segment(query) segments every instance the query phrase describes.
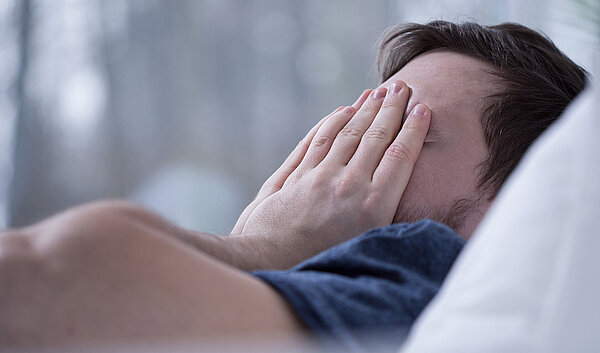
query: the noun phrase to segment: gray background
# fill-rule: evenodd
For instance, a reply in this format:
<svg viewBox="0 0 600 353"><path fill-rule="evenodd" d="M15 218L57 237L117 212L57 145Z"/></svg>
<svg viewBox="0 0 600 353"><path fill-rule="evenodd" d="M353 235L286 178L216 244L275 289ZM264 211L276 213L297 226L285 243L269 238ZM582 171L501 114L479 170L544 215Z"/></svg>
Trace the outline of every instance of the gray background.
<svg viewBox="0 0 600 353"><path fill-rule="evenodd" d="M550 1L515 1L269 0L185 0L175 1L141 0L43 0L4 0L0 6L0 227L27 225L75 204L102 198L125 198L145 204L183 226L218 233L228 233L239 214L265 180L317 120L340 105L351 104L362 90L378 84L373 69L377 36L388 26L405 21L422 22L434 19L475 20L486 25L515 20L545 32L577 62L589 68L598 45L598 4L592 0Z"/></svg>

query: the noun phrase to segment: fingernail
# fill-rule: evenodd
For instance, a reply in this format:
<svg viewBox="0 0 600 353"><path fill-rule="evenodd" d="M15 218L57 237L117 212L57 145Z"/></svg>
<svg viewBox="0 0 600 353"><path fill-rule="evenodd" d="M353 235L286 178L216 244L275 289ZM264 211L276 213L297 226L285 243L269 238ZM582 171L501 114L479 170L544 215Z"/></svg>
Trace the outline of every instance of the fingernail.
<svg viewBox="0 0 600 353"><path fill-rule="evenodd" d="M395 94L400 92L402 89L402 85L396 82L394 82L391 86L391 93Z"/></svg>
<svg viewBox="0 0 600 353"><path fill-rule="evenodd" d="M384 98L386 95L387 90L384 88L378 88L380 89L376 89L372 94L373 94L373 98L378 99Z"/></svg>
<svg viewBox="0 0 600 353"><path fill-rule="evenodd" d="M426 109L425 105L421 104L417 104L413 109L412 111L412 115L416 115L420 116L425 115Z"/></svg>

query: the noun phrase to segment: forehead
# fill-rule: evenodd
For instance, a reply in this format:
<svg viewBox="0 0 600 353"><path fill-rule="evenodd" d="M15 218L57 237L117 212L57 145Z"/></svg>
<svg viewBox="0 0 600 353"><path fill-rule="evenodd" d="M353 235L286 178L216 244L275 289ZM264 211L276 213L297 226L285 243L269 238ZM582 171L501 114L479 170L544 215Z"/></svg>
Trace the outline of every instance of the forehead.
<svg viewBox="0 0 600 353"><path fill-rule="evenodd" d="M407 109L410 110L416 103L426 103L432 110L432 124L439 124L443 123L438 117L453 119L476 118L478 121L485 102L485 98L496 91L495 78L490 72L492 67L479 60L466 55L447 51L432 51L420 55L412 60L380 86L387 87L394 81L401 80L407 83L412 90L412 95Z"/></svg>

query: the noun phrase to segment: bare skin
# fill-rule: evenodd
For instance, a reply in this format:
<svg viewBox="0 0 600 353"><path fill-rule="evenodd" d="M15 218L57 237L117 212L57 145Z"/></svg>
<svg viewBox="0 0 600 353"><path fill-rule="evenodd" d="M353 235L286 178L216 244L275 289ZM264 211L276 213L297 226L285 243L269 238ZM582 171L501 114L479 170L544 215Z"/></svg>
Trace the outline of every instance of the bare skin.
<svg viewBox="0 0 600 353"><path fill-rule="evenodd" d="M480 165L487 157L488 149L481 123L481 116L488 96L498 92L498 88L489 66L469 56L446 51L433 51L417 56L378 88L390 90L394 82L403 81L411 88L400 93L401 100L410 99L405 107L407 113L420 102L430 107L432 114L430 127L408 183L400 170L385 183L377 183L372 172L379 161L382 149L378 151L361 148L378 140L384 144L390 141L397 125L381 123L383 119L354 119L343 128L335 138L331 152L313 169L308 162L296 160L298 168L274 175L276 181L263 188L254 202L245 210L233 231L248 236L259 234L278 241L285 234L292 235L285 245L292 245L292 250L283 248L279 252L292 260L302 245L292 243L318 237L317 245L325 246L352 238L370 227L389 224L393 222L412 222L425 218L431 218L448 224L467 240L487 210L491 201L485 191L479 189ZM405 111L396 110L386 116L395 124L400 124ZM360 142L356 152L336 152L336 148L347 146L350 150ZM316 139L333 138L320 129ZM399 203L394 187L402 191ZM382 193L392 197L378 200ZM414 163L398 163L397 167L410 165ZM372 108L371 101L367 101L366 106ZM332 193L337 196L326 200ZM397 212L390 218L392 209ZM416 156L404 156L415 160Z"/></svg>
<svg viewBox="0 0 600 353"><path fill-rule="evenodd" d="M242 214L231 236L222 238L181 229L165 221L158 215L128 203L107 201L78 207L27 228L3 233L0 240L0 345L43 346L51 344L211 337L265 333L279 337L295 337L303 332L303 327L285 301L270 287L243 271L259 268L287 268L368 229L400 221L398 209L444 208L457 198L481 198L476 189L477 165L482 160L482 129L475 113L492 82L479 61L457 54L438 52L420 55L398 73L375 93L367 90L352 107L337 110L317 124L261 189L256 199ZM467 238L489 204L482 203L473 208L461 233ZM451 97L460 97L460 115L454 114L450 105L457 104ZM454 87L444 95L444 90L428 85L434 79L439 87ZM409 114L417 106L423 108L422 114ZM449 164L435 165L446 158L455 158ZM461 96L460 87L475 87ZM431 136L431 120L437 132Z"/></svg>
<svg viewBox="0 0 600 353"><path fill-rule="evenodd" d="M461 216L458 224L449 224L462 237L468 239L490 206L489 195L478 188L480 177L480 164L488 155L488 148L481 123L481 115L486 104L486 97L496 93L500 90L495 78L490 72L492 68L472 57L451 52L438 50L422 54L411 61L381 86L387 87L396 80L403 80L411 87L412 93L407 109L411 109L416 103L424 103L432 109L432 121L429 131L408 185L402 197L394 222L412 222L427 217L448 223L443 219L455 203L465 200L470 206Z"/></svg>
<svg viewBox="0 0 600 353"><path fill-rule="evenodd" d="M163 220L159 216L137 206L122 202L108 201L81 206L60 214L33 226L4 233L0 239L0 344L34 347L68 343L118 342L146 339L200 338L232 335L252 335L266 332L275 337L295 337L304 331L302 326L284 300L271 287L233 266L249 269L265 263L277 268L287 267L343 240L330 227L341 224L340 219L348 216L352 206L359 204L366 214L348 230L353 234L392 221L395 207L407 183L429 126L431 111L421 104L420 113L409 115L402 131L397 116L405 111L409 93L405 83L399 82L392 94L380 89L376 94L367 91L353 106L339 109L324 120L307 136L263 189L272 195L279 185L324 182L343 166L337 160L330 166L323 162L333 155L348 159L354 155L360 156L353 167L365 171L362 164L368 163L369 167L361 181L373 180L356 199L350 194L359 183L322 184L320 191L331 196L320 201L323 210L333 204L344 204L343 212L334 212L318 220L324 231L317 239L319 229L313 227L312 234L293 230L275 240L261 236L235 236L219 239L210 235L185 231ZM349 135L351 143L340 143L336 135L349 122L365 129ZM384 138L369 138L368 128L374 121L390 133ZM366 200L374 207L387 210L383 217L360 204ZM375 156L378 163L366 160ZM405 181L396 185L399 176ZM295 240L299 233L303 241Z"/></svg>
<svg viewBox="0 0 600 353"><path fill-rule="evenodd" d="M271 333L292 334L300 331L301 326L283 300L266 285L245 273L190 247L172 236L173 226L145 210L131 204L116 202L99 202L68 211L17 233L3 235L0 274L2 285L0 308L3 314L0 320L0 342L30 346L85 342L118 342L140 339L208 338L214 335Z"/></svg>

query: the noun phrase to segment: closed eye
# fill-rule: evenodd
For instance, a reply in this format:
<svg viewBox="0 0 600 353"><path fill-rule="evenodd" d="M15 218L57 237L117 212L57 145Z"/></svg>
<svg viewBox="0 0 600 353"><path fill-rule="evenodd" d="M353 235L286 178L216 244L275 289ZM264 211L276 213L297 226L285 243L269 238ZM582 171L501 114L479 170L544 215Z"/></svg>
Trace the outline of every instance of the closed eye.
<svg viewBox="0 0 600 353"><path fill-rule="evenodd" d="M424 143L431 143L438 142L442 139L442 135L439 130L435 128L430 125L428 132L424 140ZM406 120L406 113L403 118L401 123L401 127L403 126Z"/></svg>

